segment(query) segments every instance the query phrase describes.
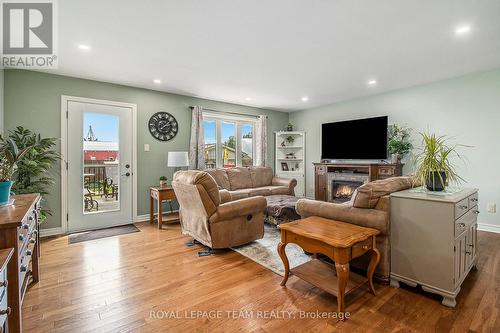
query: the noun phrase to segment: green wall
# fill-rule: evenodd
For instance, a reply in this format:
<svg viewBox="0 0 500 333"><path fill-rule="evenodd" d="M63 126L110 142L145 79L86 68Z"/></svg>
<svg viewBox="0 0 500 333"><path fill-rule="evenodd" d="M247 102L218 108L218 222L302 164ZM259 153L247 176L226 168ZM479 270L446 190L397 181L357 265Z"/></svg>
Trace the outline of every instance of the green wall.
<svg viewBox="0 0 500 333"><path fill-rule="evenodd" d="M420 147L418 132L427 130L451 137L456 142L473 146L459 150L466 158L466 162L458 164L458 172L467 182L462 186L479 188L480 204L479 223L499 227L500 223L497 213L488 213L486 208L488 203L500 204L500 180L496 177L500 163L498 148L500 141L500 69L487 72L471 74L461 77L381 94L297 112L290 113L290 121L300 130L306 131L306 183L308 196L314 197L314 174L312 162L320 162L321 140L321 123L384 115L389 115L389 123L405 124L414 129L414 145ZM405 168L406 174L413 170L409 159ZM348 137L345 141L334 142L330 144L348 144Z"/></svg>
<svg viewBox="0 0 500 333"><path fill-rule="evenodd" d="M166 167L168 151L188 151L191 119L190 105L198 105L211 109L255 115L263 114L268 115L268 135L270 142L268 146L268 163L272 166L274 157L273 132L285 128L288 122L288 114L286 113L236 105L126 86L23 70L5 70L5 131L11 130L16 126L21 125L41 133L41 136L60 137L61 95L67 95L133 103L137 104L138 194L138 215L147 214L149 209L148 194L149 186L157 184L159 176L166 175L171 179L173 169ZM174 115L179 124L179 131L176 137L168 142L159 142L149 134L147 123L151 115L159 111L166 111ZM48 207L55 213L42 228L54 228L60 226L61 204L60 182L57 182L48 198ZM150 152L144 152L143 147L145 143L150 143Z"/></svg>

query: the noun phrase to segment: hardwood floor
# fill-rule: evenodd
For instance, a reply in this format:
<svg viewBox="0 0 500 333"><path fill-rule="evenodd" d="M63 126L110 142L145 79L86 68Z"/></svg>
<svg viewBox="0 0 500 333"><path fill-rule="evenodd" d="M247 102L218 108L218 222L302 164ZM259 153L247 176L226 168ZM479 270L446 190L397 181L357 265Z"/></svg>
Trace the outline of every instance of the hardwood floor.
<svg viewBox="0 0 500 333"><path fill-rule="evenodd" d="M327 313L336 312L337 304L334 297L291 275L286 288L280 286L281 277L235 252L229 250L209 257L197 257L200 246L189 248L183 244L190 239L181 235L179 225L168 225L162 231L147 223L136 224L143 232L69 245L66 236L42 241L41 274L40 282L29 290L23 305L24 332L165 332L209 331L226 332L295 332L321 331L334 332L463 332L470 331L500 332L500 234L480 232L479 237L480 255L478 271L473 271L464 283L455 310L440 305L440 298L409 287L395 289L388 286L376 285L379 295L375 297L363 289L357 290L346 297L346 309L352 316L342 323L336 319L300 318L300 310L314 315L316 310ZM216 319L195 318L196 311L222 311L203 313L221 317ZM160 318L173 315L179 318ZM278 320L266 317L279 316Z"/></svg>

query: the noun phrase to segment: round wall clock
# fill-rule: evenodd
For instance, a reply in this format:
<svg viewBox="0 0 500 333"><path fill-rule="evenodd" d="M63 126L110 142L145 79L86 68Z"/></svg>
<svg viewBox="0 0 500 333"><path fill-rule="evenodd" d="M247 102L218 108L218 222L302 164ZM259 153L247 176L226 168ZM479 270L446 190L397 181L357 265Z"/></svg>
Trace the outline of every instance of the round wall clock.
<svg viewBox="0 0 500 333"><path fill-rule="evenodd" d="M178 131L178 124L175 118L170 113L166 112L156 112L149 120L149 130L152 136L161 141L168 141L174 138Z"/></svg>

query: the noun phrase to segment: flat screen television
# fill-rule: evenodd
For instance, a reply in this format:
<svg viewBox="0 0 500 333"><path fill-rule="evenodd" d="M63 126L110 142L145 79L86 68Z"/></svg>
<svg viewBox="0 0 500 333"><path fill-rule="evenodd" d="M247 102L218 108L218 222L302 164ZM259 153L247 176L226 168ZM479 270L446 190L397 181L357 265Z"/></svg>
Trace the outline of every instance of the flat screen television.
<svg viewBox="0 0 500 333"><path fill-rule="evenodd" d="M322 134L321 159L342 160L360 159L367 160L379 160L387 158L388 116L377 117L328 123L322 124Z"/></svg>

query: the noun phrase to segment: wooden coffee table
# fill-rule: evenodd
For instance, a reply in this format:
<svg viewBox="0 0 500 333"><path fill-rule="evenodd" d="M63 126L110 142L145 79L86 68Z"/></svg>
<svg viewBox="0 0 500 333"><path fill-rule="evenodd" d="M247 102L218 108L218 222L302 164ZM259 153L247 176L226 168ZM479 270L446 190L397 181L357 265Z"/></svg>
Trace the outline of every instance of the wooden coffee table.
<svg viewBox="0 0 500 333"><path fill-rule="evenodd" d="M281 285L285 286L290 272L288 259L286 255L285 248L288 243L295 243L306 251L315 254L320 253L328 257L335 262L335 269L329 264L318 259L313 260L292 269L291 272L298 277L337 297L338 303L338 312L344 312L344 296L368 282L370 292L376 295L373 283L373 274L380 260L380 253L376 247L376 236L380 232L377 230L315 216L306 218L277 226L281 229L281 241L278 246L278 252L284 264L285 272ZM367 278L349 271L349 261L358 257L369 251L371 252L371 259L368 267Z"/></svg>

